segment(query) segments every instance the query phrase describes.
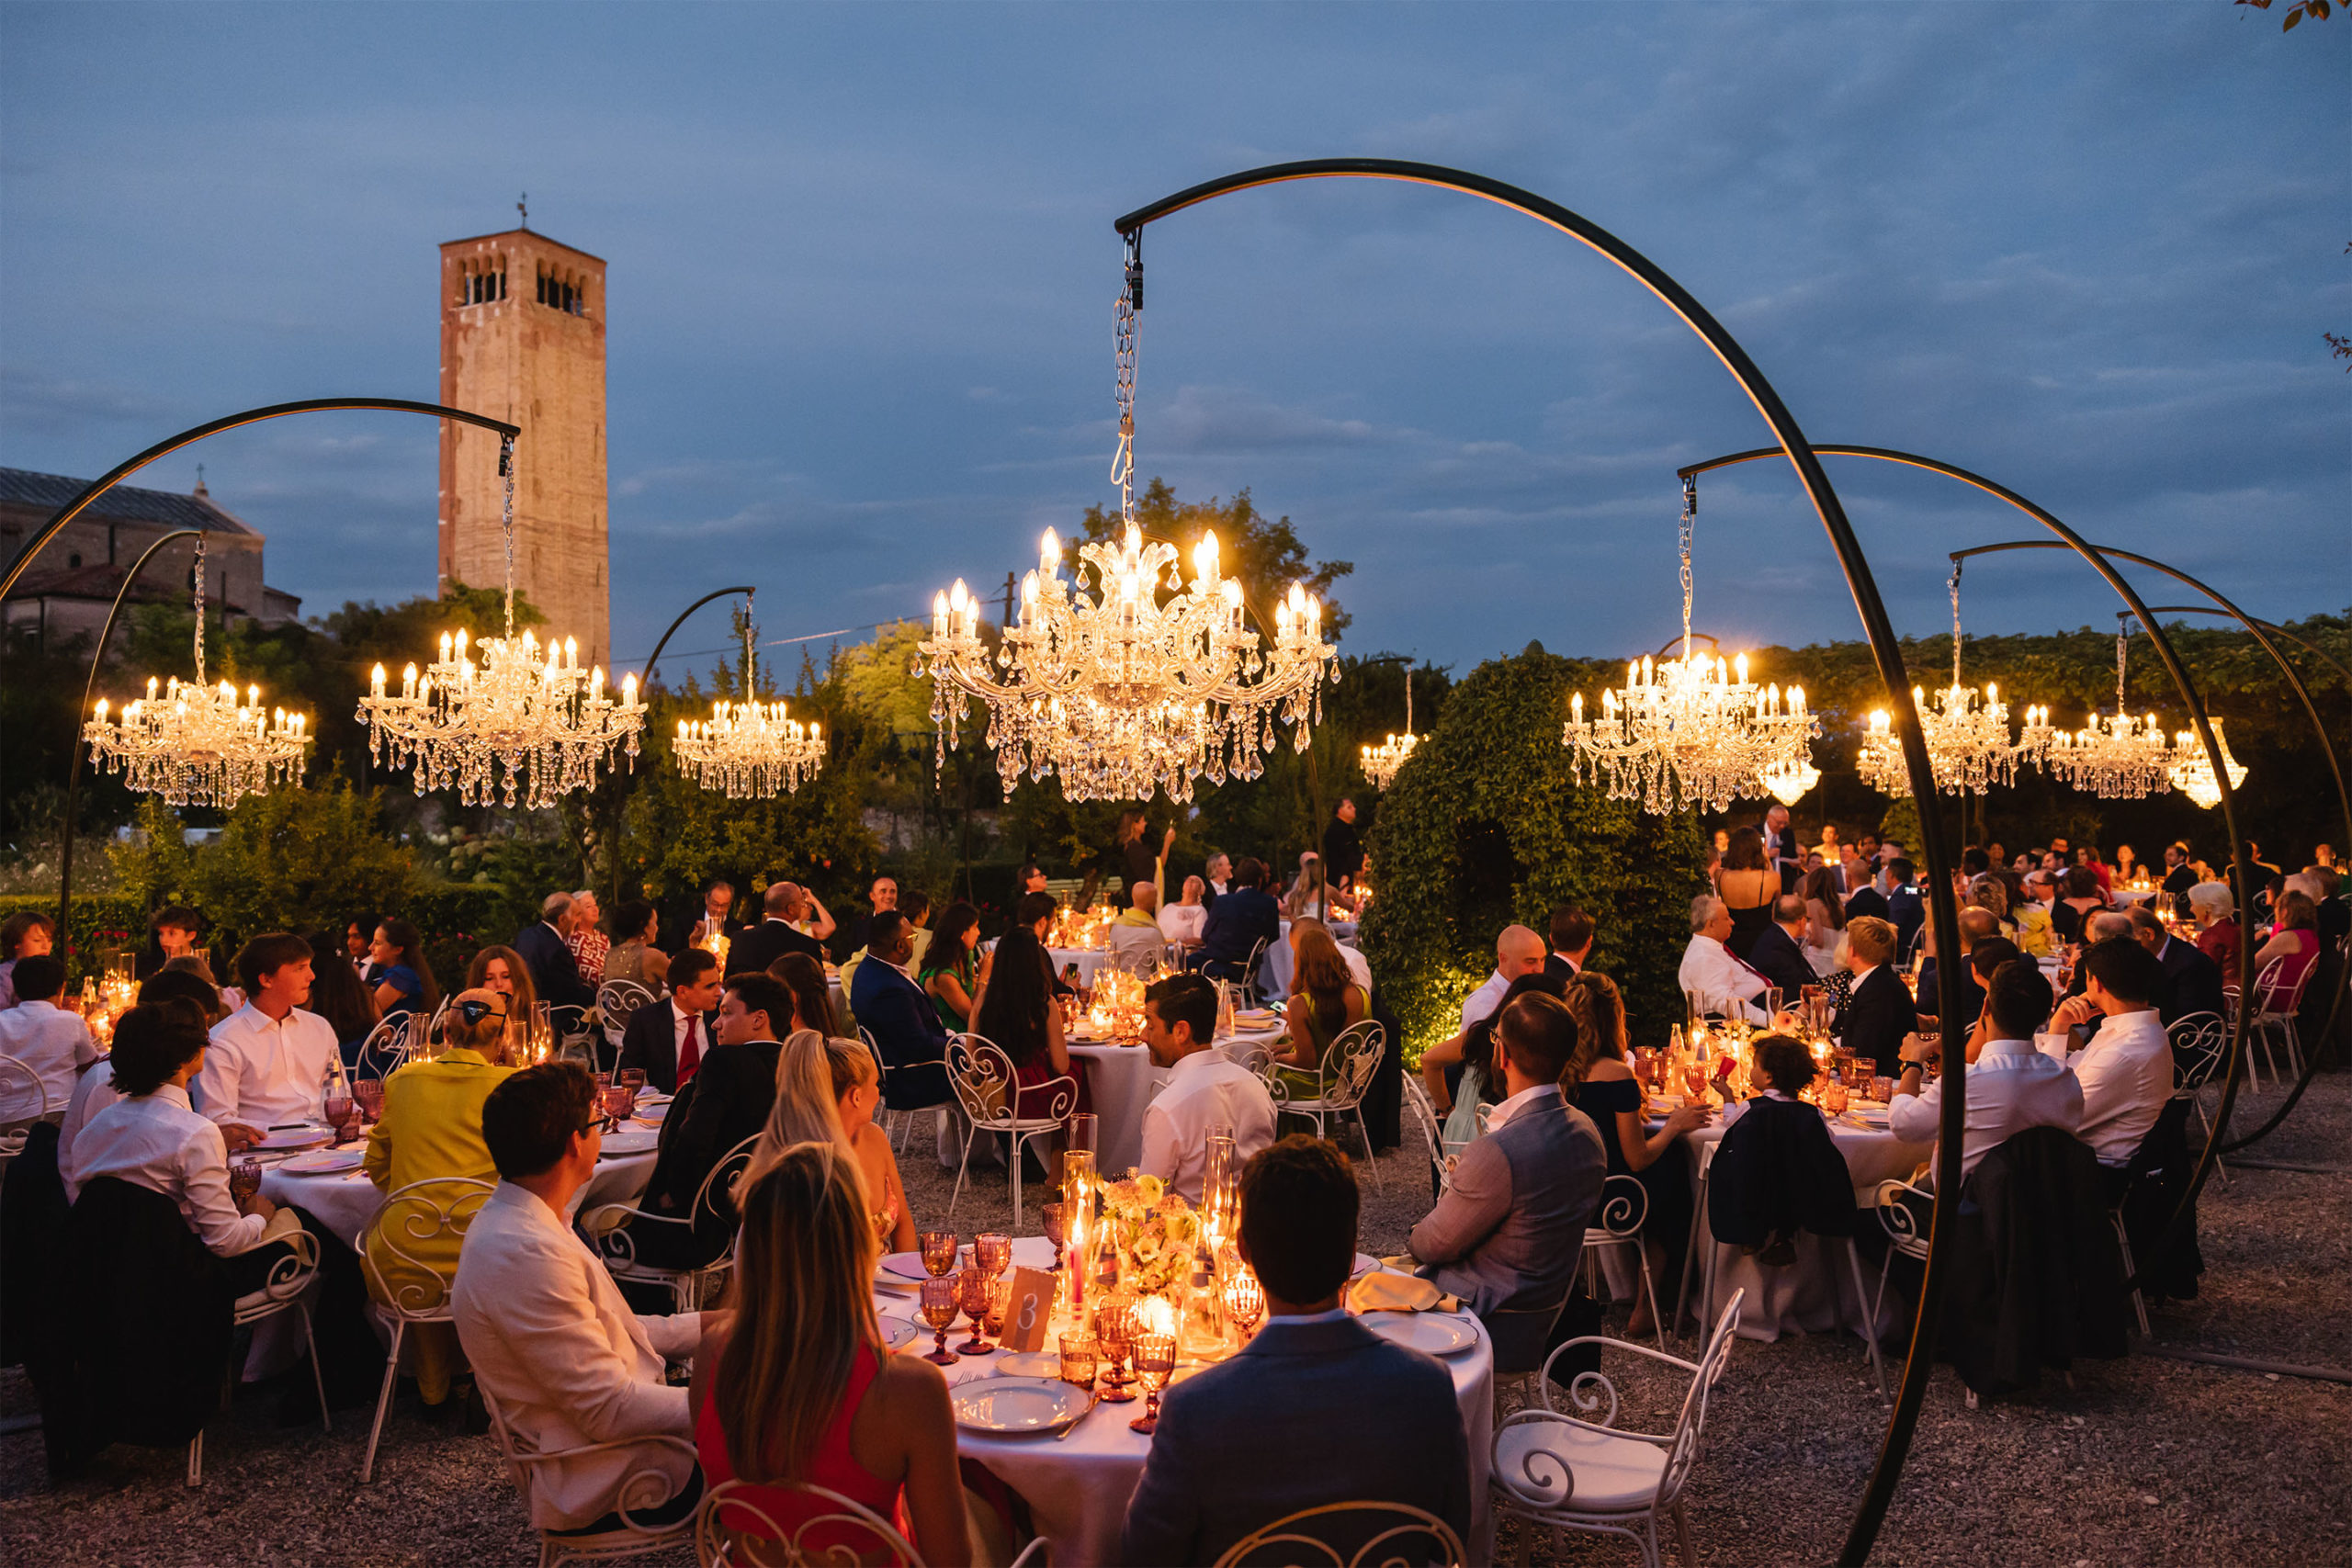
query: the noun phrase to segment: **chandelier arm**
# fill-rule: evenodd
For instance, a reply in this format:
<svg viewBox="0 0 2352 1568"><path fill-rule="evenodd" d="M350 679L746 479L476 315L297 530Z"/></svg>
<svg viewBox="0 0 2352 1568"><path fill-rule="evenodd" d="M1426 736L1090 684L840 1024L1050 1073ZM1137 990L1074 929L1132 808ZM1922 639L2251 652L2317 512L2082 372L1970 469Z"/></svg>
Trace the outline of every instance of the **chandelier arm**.
<svg viewBox="0 0 2352 1568"><path fill-rule="evenodd" d="M672 637L696 610L715 600L735 594L752 595L755 591L751 585L736 585L711 592L695 600L678 615L658 640L640 678L640 687L650 687L660 657Z"/></svg>

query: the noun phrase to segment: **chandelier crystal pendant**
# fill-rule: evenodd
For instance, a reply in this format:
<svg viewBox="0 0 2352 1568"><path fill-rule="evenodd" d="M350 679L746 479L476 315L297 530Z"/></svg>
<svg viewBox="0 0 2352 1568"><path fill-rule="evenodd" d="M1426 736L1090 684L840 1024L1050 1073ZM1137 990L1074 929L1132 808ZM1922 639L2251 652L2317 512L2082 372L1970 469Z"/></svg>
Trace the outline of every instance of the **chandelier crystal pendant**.
<svg viewBox="0 0 2352 1568"><path fill-rule="evenodd" d="M1929 695L1918 685L1912 692L1937 787L1947 793L1983 792L1995 784L2012 785L2019 764L2030 764L2044 758L2055 736L2045 707L2029 706L2020 733L2012 739L2007 705L2000 699L1997 683L1988 682L1981 692L1964 683L1962 674L1962 635L1960 604L1961 565L1956 560L1949 583L1953 619L1952 682ZM1889 714L1883 709L1871 711L1856 763L1863 782L1882 793L1900 797L1911 794L1908 770Z"/></svg>
<svg viewBox="0 0 2352 1568"><path fill-rule="evenodd" d="M2054 735L2049 752L2049 769L2071 786L2105 798L2138 798L2170 789L2176 757L2166 735L2153 712L2136 720L2125 708L2125 677L2129 619L2120 615L2117 640L2117 714L2104 720L2094 710L2083 729Z"/></svg>
<svg viewBox="0 0 2352 1568"><path fill-rule="evenodd" d="M246 795L265 795L273 784L299 780L306 758L308 716L262 708L259 687L250 684L242 703L232 682L207 684L204 665L206 536L199 536L194 566L195 682L148 680L145 697L132 701L109 720L109 702L101 698L83 733L96 765L122 775L133 792L160 795L168 805L232 807Z"/></svg>
<svg viewBox="0 0 2352 1568"><path fill-rule="evenodd" d="M1793 807L1818 784L1822 772L1808 760L1800 759L1782 762L1767 769L1762 777L1767 793L1784 806Z"/></svg>
<svg viewBox="0 0 2352 1568"><path fill-rule="evenodd" d="M797 789L821 768L825 751L820 725L788 718L785 701L760 702L755 682L755 632L750 594L741 615L744 647L743 701L716 700L708 721L680 720L673 751L679 770L707 790L723 791L729 799L766 798Z"/></svg>
<svg viewBox="0 0 2352 1568"><path fill-rule="evenodd" d="M1723 812L1736 796L1758 796L1768 791L1768 773L1790 783L1812 766L1809 740L1821 733L1801 688L1751 683L1745 653L1733 661L1692 654L1690 626L1692 597L1691 544L1695 516L1695 480L1686 479L1679 532L1683 656L1657 664L1649 655L1629 665L1625 687L1603 690L1600 717L1586 721L1582 694L1575 694L1562 741L1575 751L1572 771L1578 782L1605 783L1611 798L1640 800L1644 810L1662 815L1700 804Z"/></svg>
<svg viewBox="0 0 2352 1568"><path fill-rule="evenodd" d="M2169 773L2170 782L2200 808L2210 809L2221 804L2222 790L2199 739L2192 729L2175 733L2175 754L2177 759ZM2221 753L2233 791L2241 786L2250 770L2232 756L2223 733L2223 719L2209 717L2215 742Z"/></svg>
<svg viewBox="0 0 2352 1568"><path fill-rule="evenodd" d="M1406 672L1406 728L1402 736L1392 732L1379 746L1364 745L1362 749L1362 770L1374 789L1385 791L1416 747L1419 738L1412 732L1410 667L1408 663Z"/></svg>
<svg viewBox="0 0 2352 1568"><path fill-rule="evenodd" d="M603 668L580 669L575 638L540 642L533 633L514 636L514 442L503 437L499 463L504 484L503 525L505 548L504 636L479 641L480 664L469 651L469 633L442 634L438 659L421 674L413 662L406 667L399 692L389 691L384 666L374 666L370 694L360 702L356 716L368 725L371 757L379 765L413 769L416 793L455 786L464 805L522 804L533 810L553 806L560 795L592 786L599 768L611 768L620 747L633 763L647 715L633 674L625 678L617 701L606 693Z"/></svg>

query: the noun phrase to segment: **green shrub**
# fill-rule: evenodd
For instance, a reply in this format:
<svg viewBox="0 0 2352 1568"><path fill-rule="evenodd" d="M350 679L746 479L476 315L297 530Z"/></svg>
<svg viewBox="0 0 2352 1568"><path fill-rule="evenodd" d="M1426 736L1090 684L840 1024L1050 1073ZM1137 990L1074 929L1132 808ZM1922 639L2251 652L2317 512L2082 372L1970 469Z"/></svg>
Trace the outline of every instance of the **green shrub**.
<svg viewBox="0 0 2352 1568"><path fill-rule="evenodd" d="M63 954L68 966L69 987L78 987L84 976L104 976L106 954L116 950L135 950L146 942L146 911L139 899L126 894L77 894L73 900ZM53 886L48 893L0 896L0 919L25 909L56 919L57 897Z"/></svg>

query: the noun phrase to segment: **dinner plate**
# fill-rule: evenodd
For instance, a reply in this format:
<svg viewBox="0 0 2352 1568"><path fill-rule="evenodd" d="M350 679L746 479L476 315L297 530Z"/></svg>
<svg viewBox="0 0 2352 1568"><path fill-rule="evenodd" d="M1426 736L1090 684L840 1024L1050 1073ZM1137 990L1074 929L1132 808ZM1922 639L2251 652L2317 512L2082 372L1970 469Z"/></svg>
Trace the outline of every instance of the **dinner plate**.
<svg viewBox="0 0 2352 1568"><path fill-rule="evenodd" d="M659 1146L659 1134L651 1129L640 1130L624 1128L619 1131L605 1134L602 1139L601 1153L605 1156L631 1155L652 1151Z"/></svg>
<svg viewBox="0 0 2352 1568"><path fill-rule="evenodd" d="M668 1106L664 1104L648 1108L641 1106L635 1109L632 1114L635 1121L658 1129L666 1116Z"/></svg>
<svg viewBox="0 0 2352 1568"><path fill-rule="evenodd" d="M1457 1318L1423 1313L1407 1314L1382 1312L1365 1314L1361 1320L1372 1331L1393 1343L1432 1355L1444 1355L1476 1346L1476 1335L1468 1324Z"/></svg>
<svg viewBox="0 0 2352 1568"><path fill-rule="evenodd" d="M917 1340L925 1331L922 1325L906 1319L885 1314L879 1318L887 1347L894 1351L904 1348Z"/></svg>
<svg viewBox="0 0 2352 1568"><path fill-rule="evenodd" d="M906 1280L918 1281L929 1276L919 1252L908 1251L889 1254L882 1259L880 1267L884 1271Z"/></svg>
<svg viewBox="0 0 2352 1568"><path fill-rule="evenodd" d="M333 1174L358 1168L364 1162L364 1150L357 1147L318 1150L295 1156L282 1162L278 1168L291 1174Z"/></svg>
<svg viewBox="0 0 2352 1568"><path fill-rule="evenodd" d="M996 1357L993 1369L1001 1376L1057 1381L1059 1369L1059 1353L1040 1350L1030 1352L1004 1352Z"/></svg>
<svg viewBox="0 0 2352 1568"><path fill-rule="evenodd" d="M1360 1252L1354 1254L1350 1278L1353 1279L1381 1267L1380 1260L1367 1254Z"/></svg>
<svg viewBox="0 0 2352 1568"><path fill-rule="evenodd" d="M1058 1381L1026 1377L992 1377L973 1380L951 1389L951 1399L958 1425L967 1430L1008 1435L1046 1434L1065 1427L1085 1415L1090 1404L1088 1393Z"/></svg>
<svg viewBox="0 0 2352 1568"><path fill-rule="evenodd" d="M259 1149L278 1151L313 1148L331 1140L334 1135L333 1129L325 1126L307 1123L270 1130L253 1146Z"/></svg>

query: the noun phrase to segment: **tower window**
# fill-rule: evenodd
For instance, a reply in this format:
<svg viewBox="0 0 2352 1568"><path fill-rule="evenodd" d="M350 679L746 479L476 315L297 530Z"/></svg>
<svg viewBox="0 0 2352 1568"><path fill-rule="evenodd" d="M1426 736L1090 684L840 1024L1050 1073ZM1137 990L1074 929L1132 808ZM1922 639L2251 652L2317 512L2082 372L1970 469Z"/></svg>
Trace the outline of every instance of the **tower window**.
<svg viewBox="0 0 2352 1568"><path fill-rule="evenodd" d="M83 556L78 552L73 552L69 554L68 562L69 570L81 568L83 564Z"/></svg>

